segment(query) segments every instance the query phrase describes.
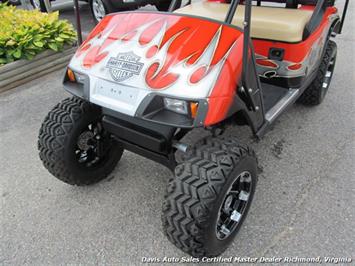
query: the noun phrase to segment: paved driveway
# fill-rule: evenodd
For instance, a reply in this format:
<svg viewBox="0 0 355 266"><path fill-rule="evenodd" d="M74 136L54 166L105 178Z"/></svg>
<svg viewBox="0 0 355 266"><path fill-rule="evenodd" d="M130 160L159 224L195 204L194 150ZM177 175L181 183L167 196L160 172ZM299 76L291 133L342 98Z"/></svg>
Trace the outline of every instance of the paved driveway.
<svg viewBox="0 0 355 266"><path fill-rule="evenodd" d="M0 95L0 160L1 236L0 265L55 265L70 264L74 265L139 264L143 257L186 256L166 239L162 232L160 217L164 189L170 172L161 166L127 151L109 179L91 187L72 187L56 180L42 166L37 154L36 143L38 130L45 115L57 102L68 96L61 88L62 71L59 71ZM296 104L289 112L282 116L261 142L251 140L248 128L236 128L228 130L227 134L235 135L253 146L257 153L262 167L255 199L245 224L231 247L225 252L224 256L261 257L284 256L315 257L320 256L355 257L354 237L355 233L355 123L354 108L355 104L354 75L355 32L352 26L355 22L355 4L351 3L348 20L343 35L338 38L339 55L335 76L327 98L321 106L311 109ZM197 140L201 132L196 132L188 136L189 141Z"/></svg>

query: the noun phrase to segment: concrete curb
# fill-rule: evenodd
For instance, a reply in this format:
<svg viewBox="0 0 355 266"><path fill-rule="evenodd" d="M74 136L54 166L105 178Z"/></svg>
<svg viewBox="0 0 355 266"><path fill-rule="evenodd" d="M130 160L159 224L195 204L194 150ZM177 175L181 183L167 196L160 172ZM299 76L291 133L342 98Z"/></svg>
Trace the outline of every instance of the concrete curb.
<svg viewBox="0 0 355 266"><path fill-rule="evenodd" d="M46 51L36 56L33 60L21 60L10 63L0 67L0 93L13 88L56 70L62 68L66 66L73 55L77 48L75 47L69 47L62 52Z"/></svg>

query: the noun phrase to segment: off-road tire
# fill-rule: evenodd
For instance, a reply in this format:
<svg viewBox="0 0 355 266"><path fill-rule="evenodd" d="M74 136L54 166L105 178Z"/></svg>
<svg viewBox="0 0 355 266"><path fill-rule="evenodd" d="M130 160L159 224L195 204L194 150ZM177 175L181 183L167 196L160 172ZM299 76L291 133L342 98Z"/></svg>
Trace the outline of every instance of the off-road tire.
<svg viewBox="0 0 355 266"><path fill-rule="evenodd" d="M39 155L45 167L53 176L66 183L79 186L94 184L104 179L113 171L123 152L123 149L119 143L110 139L110 147L100 163L90 168L81 166L75 158L75 147L78 138L81 133L83 128L93 122L101 120L101 112L98 107L75 97L65 99L51 110L46 117L39 131L38 144Z"/></svg>
<svg viewBox="0 0 355 266"><path fill-rule="evenodd" d="M209 137L198 142L200 146L196 146L194 150L194 156L177 166L175 170L175 178L173 177L169 180L163 206L162 222L165 233L171 242L184 251L195 257L210 257L217 256L223 252L233 240L246 216L255 191L257 179L257 160L254 152L248 147L241 144L233 138L215 138ZM250 197L250 201L237 227L227 239L223 240L219 240L216 235L216 228L217 218L221 206L228 189L239 173L246 170L250 172L252 177L252 189Z"/></svg>
<svg viewBox="0 0 355 266"><path fill-rule="evenodd" d="M329 39L327 47L318 70L316 77L309 87L305 90L298 100L299 103L310 106L320 105L324 99L329 87L331 80L332 76L330 78L328 86L325 88L323 87L323 83L330 63L333 58L334 62L333 68L334 67L335 65L337 50L337 46L335 42ZM333 75L334 68L332 72Z"/></svg>

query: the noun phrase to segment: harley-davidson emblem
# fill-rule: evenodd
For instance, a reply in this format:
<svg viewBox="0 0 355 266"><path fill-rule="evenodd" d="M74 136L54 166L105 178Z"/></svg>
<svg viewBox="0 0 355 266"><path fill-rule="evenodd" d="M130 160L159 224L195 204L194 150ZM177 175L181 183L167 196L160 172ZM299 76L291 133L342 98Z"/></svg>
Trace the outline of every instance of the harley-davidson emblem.
<svg viewBox="0 0 355 266"><path fill-rule="evenodd" d="M130 78L134 75L139 75L142 69L144 64L140 62L141 57L138 56L132 52L127 52L129 53L121 53L116 56L118 57L111 57L108 62L106 67L109 68L110 73L112 77L115 81L121 82Z"/></svg>

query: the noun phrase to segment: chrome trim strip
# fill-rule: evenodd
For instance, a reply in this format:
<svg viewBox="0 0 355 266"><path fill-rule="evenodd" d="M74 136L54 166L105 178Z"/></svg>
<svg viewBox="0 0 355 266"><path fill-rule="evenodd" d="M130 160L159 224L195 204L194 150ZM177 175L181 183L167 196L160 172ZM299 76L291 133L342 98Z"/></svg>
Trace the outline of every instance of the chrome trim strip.
<svg viewBox="0 0 355 266"><path fill-rule="evenodd" d="M289 89L289 90L284 97L277 102L266 114L265 117L268 122L271 123L291 104L296 100L299 93L299 89Z"/></svg>

